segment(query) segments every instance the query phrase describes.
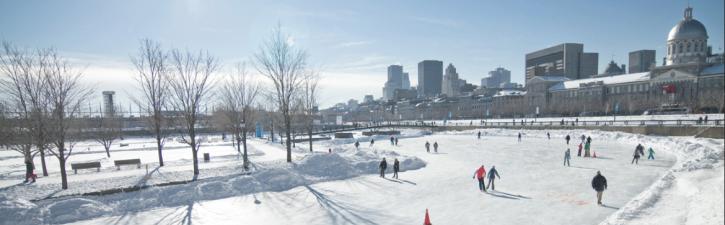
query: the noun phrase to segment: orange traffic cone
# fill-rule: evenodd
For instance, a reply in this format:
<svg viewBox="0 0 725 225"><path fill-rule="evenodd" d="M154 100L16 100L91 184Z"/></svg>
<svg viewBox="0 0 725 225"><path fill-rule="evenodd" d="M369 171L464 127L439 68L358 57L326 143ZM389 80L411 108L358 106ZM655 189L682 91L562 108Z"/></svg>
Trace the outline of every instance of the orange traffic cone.
<svg viewBox="0 0 725 225"><path fill-rule="evenodd" d="M425 217L424 221L424 225L432 225L432 222L431 224L428 212L428 209L426 209Z"/></svg>
<svg viewBox="0 0 725 225"><path fill-rule="evenodd" d="M596 152L594 150L593 153L593 158L597 158Z"/></svg>

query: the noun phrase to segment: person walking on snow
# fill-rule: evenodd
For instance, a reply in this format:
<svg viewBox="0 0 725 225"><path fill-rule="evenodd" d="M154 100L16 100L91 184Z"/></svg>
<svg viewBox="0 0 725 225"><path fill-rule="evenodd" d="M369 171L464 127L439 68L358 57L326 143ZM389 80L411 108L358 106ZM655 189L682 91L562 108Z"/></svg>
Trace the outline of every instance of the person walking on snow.
<svg viewBox="0 0 725 225"><path fill-rule="evenodd" d="M590 157L590 143L586 142L584 145L584 151L585 149L584 157Z"/></svg>
<svg viewBox="0 0 725 225"><path fill-rule="evenodd" d="M359 141L356 140L354 144L355 148L358 149L359 149L359 145L360 145Z"/></svg>
<svg viewBox="0 0 725 225"><path fill-rule="evenodd" d="M522 136L522 135L519 131L518 136L518 142L521 142Z"/></svg>
<svg viewBox="0 0 725 225"><path fill-rule="evenodd" d="M385 158L383 156L383 158L379 165L380 171L380 177L385 177L385 172L387 167L387 163Z"/></svg>
<svg viewBox="0 0 725 225"><path fill-rule="evenodd" d="M547 132L547 139L549 139L550 141L551 137L550 134L551 133Z"/></svg>
<svg viewBox="0 0 725 225"><path fill-rule="evenodd" d="M602 197L603 191L607 189L607 182L605 177L600 174L600 170L599 172L598 170L596 175L593 179L591 183L593 188L597 193L597 201L598 205L602 205Z"/></svg>
<svg viewBox="0 0 725 225"><path fill-rule="evenodd" d="M586 140L587 143L591 144L592 139L591 136L588 136Z"/></svg>
<svg viewBox="0 0 725 225"><path fill-rule="evenodd" d="M570 166L570 160L571 156L570 153L570 149L567 149L565 152L564 161L564 165L569 166Z"/></svg>
<svg viewBox="0 0 725 225"><path fill-rule="evenodd" d="M394 171L393 178L398 179L399 166L399 162L396 157L394 160L393 169Z"/></svg>
<svg viewBox="0 0 725 225"><path fill-rule="evenodd" d="M638 146L636 148L639 152L642 157L645 153L644 152L644 147L640 144L638 144Z"/></svg>
<svg viewBox="0 0 725 225"><path fill-rule="evenodd" d="M394 140L395 140L393 136L390 136L390 142L391 146L394 145Z"/></svg>
<svg viewBox="0 0 725 225"><path fill-rule="evenodd" d="M578 151L577 156L580 157L581 157L582 150L582 146L581 142L578 146Z"/></svg>
<svg viewBox="0 0 725 225"><path fill-rule="evenodd" d="M477 137L480 141L481 137L481 133L482 132L478 131L477 136Z"/></svg>
<svg viewBox="0 0 725 225"><path fill-rule="evenodd" d="M29 179L32 179L32 183L36 181L36 176L33 171L34 171L34 166L32 160L27 160L25 161L26 169L26 179L24 182L26 183L30 181Z"/></svg>
<svg viewBox="0 0 725 225"><path fill-rule="evenodd" d="M395 137L394 144L396 146L398 146L398 137Z"/></svg>
<svg viewBox="0 0 725 225"><path fill-rule="evenodd" d="M438 145L437 141L436 143L435 141L433 145L434 149L434 152L437 153Z"/></svg>
<svg viewBox="0 0 725 225"><path fill-rule="evenodd" d="M427 152L430 153L430 143L427 141L426 140L425 147Z"/></svg>
<svg viewBox="0 0 725 225"><path fill-rule="evenodd" d="M369 147L372 147L374 144L374 139L372 139L371 138Z"/></svg>
<svg viewBox="0 0 725 225"><path fill-rule="evenodd" d="M656 159L654 157L654 151L652 147L649 147L648 150L648 160L652 160Z"/></svg>
<svg viewBox="0 0 725 225"><path fill-rule="evenodd" d="M497 176L499 180L500 179L501 179L496 169L495 170L495 166L492 166L488 173L488 179L489 177L488 185L488 189L495 190L495 183L494 181Z"/></svg>
<svg viewBox="0 0 725 225"><path fill-rule="evenodd" d="M640 153L639 146L637 146L634 152L633 157L631 164L636 164L634 163L638 164L638 161L641 155Z"/></svg>
<svg viewBox="0 0 725 225"><path fill-rule="evenodd" d="M570 135L566 135L565 140L566 140L566 144L568 145L570 141L571 138Z"/></svg>
<svg viewBox="0 0 725 225"><path fill-rule="evenodd" d="M474 173L473 177L474 179L478 179L480 192L481 191L486 192L486 189L484 177L486 173L486 171L484 165L481 165Z"/></svg>

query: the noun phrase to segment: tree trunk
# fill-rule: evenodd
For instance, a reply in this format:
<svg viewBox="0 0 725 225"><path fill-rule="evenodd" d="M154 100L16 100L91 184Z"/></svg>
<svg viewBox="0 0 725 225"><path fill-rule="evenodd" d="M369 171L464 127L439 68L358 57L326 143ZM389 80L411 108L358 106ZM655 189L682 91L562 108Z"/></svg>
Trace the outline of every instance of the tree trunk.
<svg viewBox="0 0 725 225"><path fill-rule="evenodd" d="M312 129L309 129L308 132L309 149L310 153L314 152L313 151L313 147L312 134Z"/></svg>
<svg viewBox="0 0 725 225"><path fill-rule="evenodd" d="M156 141L157 139L157 146L159 161L159 166L164 166L163 158L162 153L162 147L161 140L161 136L157 134Z"/></svg>
<svg viewBox="0 0 725 225"><path fill-rule="evenodd" d="M242 133L243 154L243 166L245 170L248 170L248 156L246 140L247 132L245 128L244 131Z"/></svg>
<svg viewBox="0 0 725 225"><path fill-rule="evenodd" d="M198 175L199 173L198 162L198 158L197 153L198 155L198 150L196 147L196 141L192 137L191 143L193 159L193 165L194 175Z"/></svg>
<svg viewBox="0 0 725 225"><path fill-rule="evenodd" d="M110 158L110 145L105 145L104 147L107 154L107 157Z"/></svg>
<svg viewBox="0 0 725 225"><path fill-rule="evenodd" d="M47 177L48 175L45 159L45 154L44 149L40 148L41 164L42 168L43 176Z"/></svg>
<svg viewBox="0 0 725 225"><path fill-rule="evenodd" d="M287 162L291 162L292 161L291 152L291 122L289 116L290 115L285 115L285 133L287 140L286 144L287 152Z"/></svg>
<svg viewBox="0 0 725 225"><path fill-rule="evenodd" d="M60 169L62 185L62 189L68 189L68 185L66 172L65 168L66 158L65 160L64 150L59 150L59 155L58 160L59 158Z"/></svg>

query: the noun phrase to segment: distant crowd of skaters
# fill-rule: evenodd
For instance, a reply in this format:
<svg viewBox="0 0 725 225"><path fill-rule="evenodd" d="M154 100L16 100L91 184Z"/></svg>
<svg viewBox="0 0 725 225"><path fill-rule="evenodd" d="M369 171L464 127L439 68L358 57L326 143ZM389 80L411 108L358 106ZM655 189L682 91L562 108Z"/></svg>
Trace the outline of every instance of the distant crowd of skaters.
<svg viewBox="0 0 725 225"><path fill-rule="evenodd" d="M480 191L485 192L489 190L495 190L495 182L496 178L500 179L500 176L494 165L487 172L484 165L482 165L474 171L473 179L477 180ZM607 183L606 179L599 170L591 181L592 188L596 191L597 201L598 205L602 205L602 197L603 193L607 188ZM591 149L592 140L591 136L581 135L581 143L578 144L577 157L597 157L596 152ZM642 144L638 144L635 148L631 164L638 164L639 159L645 155L645 148ZM379 165L380 177L385 177L388 164L384 157ZM400 170L400 164L396 157L393 163L393 178L398 179L398 173ZM564 154L564 166L570 166L571 152L568 147ZM647 151L649 160L654 160L654 150L650 146ZM398 137L390 136L390 144L394 146L398 146ZM426 152L430 153L431 143L426 140L425 145ZM438 152L439 143L435 142L432 144L434 153ZM571 141L571 136L566 134L565 138L566 144L569 145ZM517 133L518 142L522 142L522 133ZM375 140L371 138L370 143L370 147L374 146ZM358 149L360 145L358 140L353 144ZM479 130L476 138L481 139L482 134ZM547 132L547 139L551 139L551 134ZM488 183L487 185L484 178L488 178Z"/></svg>

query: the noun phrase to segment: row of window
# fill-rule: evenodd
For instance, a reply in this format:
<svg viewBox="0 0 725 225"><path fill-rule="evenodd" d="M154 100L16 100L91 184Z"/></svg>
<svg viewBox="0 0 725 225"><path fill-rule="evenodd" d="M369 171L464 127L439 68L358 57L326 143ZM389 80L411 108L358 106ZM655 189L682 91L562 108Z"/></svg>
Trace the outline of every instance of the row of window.
<svg viewBox="0 0 725 225"><path fill-rule="evenodd" d="M668 54L678 53L689 52L704 52L706 47L706 44L702 41L694 41L694 45L692 42L688 41L684 44L681 42L674 44L674 43L668 46Z"/></svg>

